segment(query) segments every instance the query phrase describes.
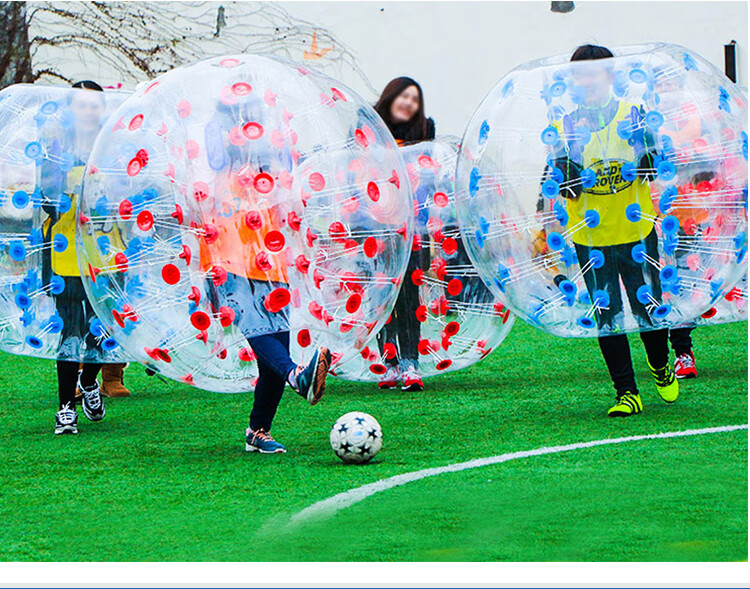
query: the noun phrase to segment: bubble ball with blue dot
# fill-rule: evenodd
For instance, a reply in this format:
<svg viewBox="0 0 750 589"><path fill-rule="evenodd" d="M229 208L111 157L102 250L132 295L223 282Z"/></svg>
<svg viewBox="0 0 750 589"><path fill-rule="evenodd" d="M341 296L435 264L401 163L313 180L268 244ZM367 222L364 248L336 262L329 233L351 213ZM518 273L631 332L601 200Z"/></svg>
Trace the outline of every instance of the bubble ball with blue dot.
<svg viewBox="0 0 750 589"><path fill-rule="evenodd" d="M456 186L459 222L469 254L486 283L522 318L543 330L560 336L583 337L658 329L693 322L730 293L747 271L747 100L737 87L714 66L685 48L665 43L617 48L611 58L572 60L570 54L523 64L508 73L482 102L466 129L458 162Z"/></svg>
<svg viewBox="0 0 750 589"><path fill-rule="evenodd" d="M79 362L118 362L124 358L122 350L97 318L87 299L80 277L75 240L76 219L85 166L95 139L111 112L128 94L117 92L17 84L0 91L0 349L11 353ZM110 228L102 227L102 238L116 240Z"/></svg>

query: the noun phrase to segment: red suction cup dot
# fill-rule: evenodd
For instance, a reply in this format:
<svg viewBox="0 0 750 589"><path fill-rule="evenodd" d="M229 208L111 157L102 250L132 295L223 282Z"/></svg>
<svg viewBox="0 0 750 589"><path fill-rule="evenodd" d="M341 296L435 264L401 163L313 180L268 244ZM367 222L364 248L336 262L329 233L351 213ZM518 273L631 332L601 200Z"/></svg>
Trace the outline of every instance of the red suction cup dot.
<svg viewBox="0 0 750 589"><path fill-rule="evenodd" d="M168 284L173 285L178 283L180 279L181 274L178 268L173 264L167 264L163 266L161 274L164 281Z"/></svg>
<svg viewBox="0 0 750 589"><path fill-rule="evenodd" d="M284 235L279 231L276 230L268 232L264 238L264 242L265 246L269 251L274 252L278 252L283 249L285 244L285 240Z"/></svg>
<svg viewBox="0 0 750 589"><path fill-rule="evenodd" d="M211 324L211 320L208 314L204 312L200 311L196 311L192 313L190 319L191 323L197 330L202 331L207 330Z"/></svg>

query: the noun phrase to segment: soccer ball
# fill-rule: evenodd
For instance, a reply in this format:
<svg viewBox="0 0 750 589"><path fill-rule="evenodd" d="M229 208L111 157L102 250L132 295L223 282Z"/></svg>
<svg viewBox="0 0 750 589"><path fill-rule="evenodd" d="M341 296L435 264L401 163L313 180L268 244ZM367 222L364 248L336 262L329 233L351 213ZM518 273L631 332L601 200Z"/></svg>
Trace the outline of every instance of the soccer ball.
<svg viewBox="0 0 750 589"><path fill-rule="evenodd" d="M355 411L341 416L333 426L330 435L330 443L337 456L346 463L352 463L361 464L369 461L380 451L382 444L382 428L375 418L366 413Z"/></svg>

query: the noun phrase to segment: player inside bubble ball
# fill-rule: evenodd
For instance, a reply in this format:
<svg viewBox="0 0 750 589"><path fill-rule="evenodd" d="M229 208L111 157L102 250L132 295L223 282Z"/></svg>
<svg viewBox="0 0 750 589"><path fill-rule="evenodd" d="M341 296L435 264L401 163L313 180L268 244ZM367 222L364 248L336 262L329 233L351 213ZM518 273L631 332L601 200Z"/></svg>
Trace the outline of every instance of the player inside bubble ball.
<svg viewBox="0 0 750 589"><path fill-rule="evenodd" d="M602 46L584 45L577 48L570 62L591 62L573 69L573 82L583 93L583 100L575 110L554 123L562 138L552 147L545 178L561 175L560 192L565 199L570 226L582 227L571 234L580 267L589 267L583 278L592 301L600 300L595 322L600 334L598 341L616 391L616 403L607 411L610 417L623 417L640 413L643 407L635 378L628 339L622 328L624 317L622 290L626 293L631 310L641 328L640 335L646 351L648 365L660 396L666 402L674 402L678 395L678 384L669 360L668 329L660 329L652 314L654 306L643 302L638 290L647 285L650 290L650 299L660 304L662 294L658 272L652 265L636 261L632 254L633 248L641 243L647 256L658 260L658 240L653 221L645 217L655 215L648 183L654 178L658 152L655 139L643 124L644 107L618 100L613 93L614 72L609 58L614 57L611 51ZM644 214L634 223L626 215L626 207L637 202ZM626 121L634 130L630 141L618 135L618 125ZM632 180L623 173L623 167L630 162L635 165L636 175ZM583 146L574 137L590 131L590 139ZM561 275L556 282L567 279Z"/></svg>
<svg viewBox="0 0 750 589"><path fill-rule="evenodd" d="M62 238L67 245L62 251L46 246L42 267L43 282L48 285L53 273L64 280L64 290L55 296L56 311L62 322L57 364L59 396L59 410L56 414L55 434L74 434L78 432L75 404L76 388L81 391L84 414L89 420L96 421L103 419L105 410L97 377L101 368L102 349L99 341L89 329L96 316L85 293L79 271L75 249L76 195L80 192L83 170L105 116L106 105L101 86L91 81L82 81L73 85L78 91L71 95L68 106L73 123L60 140L56 138L46 143L49 157L45 158L39 167L39 184L42 195L42 209L48 216L43 225L43 233L46 245ZM73 155L72 166L69 170L61 164L64 153ZM70 358L80 358L84 363L79 376L79 362Z"/></svg>
<svg viewBox="0 0 750 589"><path fill-rule="evenodd" d="M387 345L399 350L397 354L384 354L387 370L379 384L379 388L384 389L396 388L398 381L402 381L402 390L421 391L424 387L418 368L419 360L418 346L420 337L420 324L416 315L419 304L419 288L410 278L414 271L422 267L421 247L411 253L405 276L389 321L378 335L378 342L382 353ZM384 89L374 108L384 121L399 145L403 146L424 141L432 141L435 137L435 124L432 118L426 117L424 113L424 100L421 86L410 77L399 77L390 81Z"/></svg>
<svg viewBox="0 0 750 589"><path fill-rule="evenodd" d="M209 293L215 308L228 307L234 314L233 322L240 330L255 354L259 373L254 390L254 400L246 433L246 451L265 453L285 453L287 449L270 435L271 426L287 383L313 406L322 398L331 358L329 349L320 347L306 366L299 366L290 358L289 302L286 249L280 222L291 210L285 210L284 188L275 179L292 164L289 149L273 147L270 141L271 129L261 130L259 121L263 120L260 101L249 100L241 105L220 105L212 121L206 126L204 137L215 174L213 185L208 191L214 197L205 201L204 222L216 230L200 240L201 269L209 274ZM227 129L249 125L248 132L256 132L251 150L230 142Z"/></svg>

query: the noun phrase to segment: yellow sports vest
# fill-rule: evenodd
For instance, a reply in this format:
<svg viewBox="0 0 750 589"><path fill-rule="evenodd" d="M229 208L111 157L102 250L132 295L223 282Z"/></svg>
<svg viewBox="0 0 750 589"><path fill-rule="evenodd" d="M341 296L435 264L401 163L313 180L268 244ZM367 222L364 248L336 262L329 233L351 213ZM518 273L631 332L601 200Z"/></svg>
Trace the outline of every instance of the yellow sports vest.
<svg viewBox="0 0 750 589"><path fill-rule="evenodd" d="M617 135L617 124L630 116L632 104L621 102L612 121L599 131L592 132L590 140L583 150L583 168L593 170L597 177L595 185L583 191L577 200L566 199L569 218L568 228L583 221L586 211L595 210L601 219L596 227L590 228L585 225L570 236L574 243L593 247L615 245L639 241L653 231L653 221L642 219L635 223L628 221L625 211L629 204L640 203L642 214L655 215L651 198L649 182L639 176L633 181L625 181L621 175L622 164L635 161L634 148ZM555 125L562 135L562 121L556 121Z"/></svg>
<svg viewBox="0 0 750 589"><path fill-rule="evenodd" d="M68 172L64 192L70 197L72 204L69 210L60 216L57 222L52 227L50 240L61 234L68 239L68 247L62 252L51 251L52 270L56 274L62 276L80 276L77 260L75 238L75 231L78 199L80 195L84 166L78 166L73 168ZM49 218L45 223L45 232L50 222Z"/></svg>

